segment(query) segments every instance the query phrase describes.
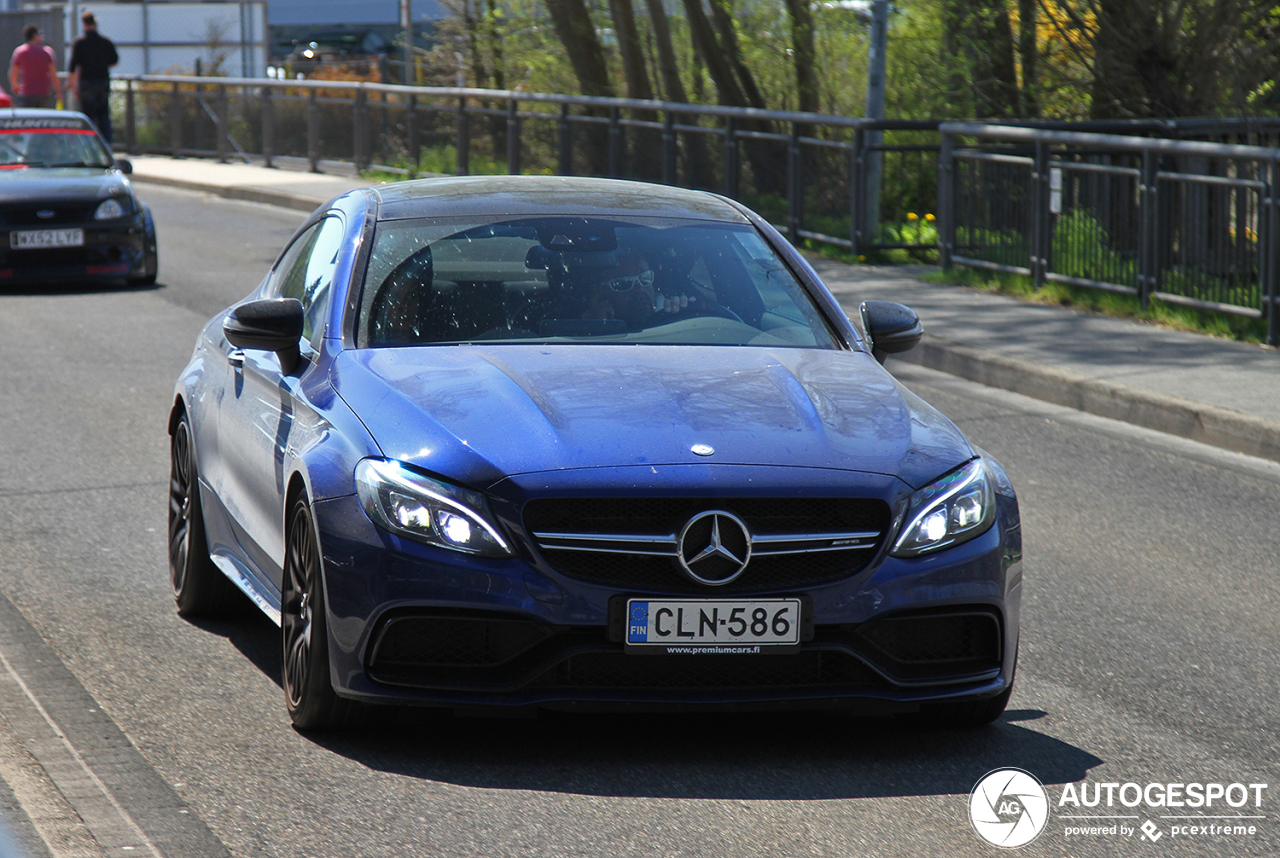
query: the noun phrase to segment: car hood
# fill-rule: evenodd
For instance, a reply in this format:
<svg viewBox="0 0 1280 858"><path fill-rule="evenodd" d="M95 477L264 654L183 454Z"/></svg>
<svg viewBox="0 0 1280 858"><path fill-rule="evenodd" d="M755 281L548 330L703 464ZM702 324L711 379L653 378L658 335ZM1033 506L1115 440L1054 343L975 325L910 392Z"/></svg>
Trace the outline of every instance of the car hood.
<svg viewBox="0 0 1280 858"><path fill-rule="evenodd" d="M12 203L25 200L56 201L61 200L76 201L106 199L111 196L124 196L130 192L130 184L123 174L114 169L76 167L72 168L44 168L29 170L12 170L0 171L0 202Z"/></svg>
<svg viewBox="0 0 1280 858"><path fill-rule="evenodd" d="M896 476L919 488L975 454L953 424L899 384L867 354L843 351L722 347L501 345L346 350L337 356L329 376L336 390L362 419L384 455L480 487L510 475L580 468L701 463L838 469Z"/></svg>

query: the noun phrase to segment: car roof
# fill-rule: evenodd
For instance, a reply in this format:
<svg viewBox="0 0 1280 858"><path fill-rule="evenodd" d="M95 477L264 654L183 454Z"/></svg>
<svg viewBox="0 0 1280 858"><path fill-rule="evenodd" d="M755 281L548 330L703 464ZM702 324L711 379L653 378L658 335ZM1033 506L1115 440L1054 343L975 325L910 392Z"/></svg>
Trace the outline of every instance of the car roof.
<svg viewBox="0 0 1280 858"><path fill-rule="evenodd" d="M470 217L568 215L599 217L654 217L748 223L747 217L728 199L705 192L633 181L582 177L501 175L492 176L443 177L393 183L374 188L378 203L378 220L391 220L422 217Z"/></svg>
<svg viewBox="0 0 1280 858"><path fill-rule="evenodd" d="M84 114L73 111L29 108L0 108L0 129L6 130L49 129L93 130L94 126Z"/></svg>

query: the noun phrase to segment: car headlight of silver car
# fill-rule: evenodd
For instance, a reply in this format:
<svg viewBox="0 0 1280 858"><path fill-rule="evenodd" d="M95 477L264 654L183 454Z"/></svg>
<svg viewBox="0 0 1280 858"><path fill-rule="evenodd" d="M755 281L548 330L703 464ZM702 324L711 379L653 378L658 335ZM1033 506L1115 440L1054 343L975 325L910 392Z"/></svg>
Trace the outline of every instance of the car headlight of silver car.
<svg viewBox="0 0 1280 858"><path fill-rule="evenodd" d="M380 459L363 459L355 468L355 487L362 506L373 522L389 531L427 544L480 556L497 557L511 556L512 551L493 520L483 494L429 477L396 461Z"/></svg>
<svg viewBox="0 0 1280 858"><path fill-rule="evenodd" d="M974 459L912 495L909 501L903 530L889 553L898 557L913 557L963 543L984 533L994 520L996 499L991 476L980 459Z"/></svg>

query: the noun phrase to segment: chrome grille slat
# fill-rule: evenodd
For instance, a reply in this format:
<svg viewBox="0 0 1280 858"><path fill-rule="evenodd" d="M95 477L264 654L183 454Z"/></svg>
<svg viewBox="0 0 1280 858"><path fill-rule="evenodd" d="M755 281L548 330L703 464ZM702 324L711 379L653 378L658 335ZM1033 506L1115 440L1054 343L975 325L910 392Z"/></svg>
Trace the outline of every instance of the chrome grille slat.
<svg viewBox="0 0 1280 858"><path fill-rule="evenodd" d="M711 510L726 510L742 520L752 536L751 558L738 578L717 587L717 592L760 592L820 584L849 577L864 568L883 541L889 519L887 507L880 501L842 498L830 499L623 498L579 499L566 500L538 499L525 506L525 523L539 552L551 567L572 578L630 590L684 593L706 592L707 584L695 582L679 565L680 533L690 519Z"/></svg>

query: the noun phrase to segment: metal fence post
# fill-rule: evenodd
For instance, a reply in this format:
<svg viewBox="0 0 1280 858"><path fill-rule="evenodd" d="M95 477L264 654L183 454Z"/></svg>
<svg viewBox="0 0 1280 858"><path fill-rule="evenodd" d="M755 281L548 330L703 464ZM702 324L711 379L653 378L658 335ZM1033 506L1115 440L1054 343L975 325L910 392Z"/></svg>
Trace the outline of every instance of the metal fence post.
<svg viewBox="0 0 1280 858"><path fill-rule="evenodd" d="M1030 260L1034 284L1033 288L1037 291L1043 287L1048 264L1048 236L1050 218L1048 185L1049 179L1049 143L1038 138L1035 143L1035 153L1032 179L1031 256Z"/></svg>
<svg viewBox="0 0 1280 858"><path fill-rule="evenodd" d="M261 91L261 107L262 141L264 165L269 168L273 166L273 159L275 143L275 124L273 90L271 86L262 86Z"/></svg>
<svg viewBox="0 0 1280 858"><path fill-rule="evenodd" d="M677 181L677 161L678 157L677 138L675 127L675 113L669 110L664 113L662 137L662 183L669 185L675 185Z"/></svg>
<svg viewBox="0 0 1280 858"><path fill-rule="evenodd" d="M1142 159L1141 190L1139 213L1139 236L1137 285L1141 306L1146 310L1151 295L1157 288L1156 258L1157 220L1159 215L1157 210L1158 176L1159 167L1157 153L1150 149L1143 149Z"/></svg>
<svg viewBox="0 0 1280 858"><path fill-rule="evenodd" d="M943 270L948 270L953 266L951 258L955 243L955 235L956 221L954 209L956 175L954 161L954 139L947 131L941 131L938 174L938 230L940 263Z"/></svg>
<svg viewBox="0 0 1280 858"><path fill-rule="evenodd" d="M1263 211L1264 223L1260 225L1258 247L1259 261L1262 277L1262 289L1266 302L1263 308L1267 321L1267 345L1280 346L1280 202L1277 198L1277 193L1280 188L1280 154L1276 154L1269 164L1269 174L1263 191L1264 199Z"/></svg>
<svg viewBox="0 0 1280 858"><path fill-rule="evenodd" d="M182 138L182 112L180 88L180 84L174 82L172 86L170 109L170 132L171 156L176 157L180 154Z"/></svg>
<svg viewBox="0 0 1280 858"><path fill-rule="evenodd" d="M801 225L803 215L802 208L803 183L800 146L800 124L792 121L790 135L788 143L787 172L786 186L787 190L787 234L793 244L799 245Z"/></svg>
<svg viewBox="0 0 1280 858"><path fill-rule="evenodd" d="M737 124L735 118L731 116L726 118L723 141L723 192L726 197L737 199L739 191L739 159L737 135Z"/></svg>
<svg viewBox="0 0 1280 858"><path fill-rule="evenodd" d="M611 107L610 111L607 137L608 141L608 175L613 178L620 177L621 164L622 132L620 122L620 109L616 107Z"/></svg>
<svg viewBox="0 0 1280 858"><path fill-rule="evenodd" d="M126 83L126 91L125 95L126 105L126 150L129 155L136 154L137 141L136 128L136 110L134 81L130 78Z"/></svg>
<svg viewBox="0 0 1280 858"><path fill-rule="evenodd" d="M367 93L363 86L359 86L356 90L353 105L353 114L352 118L353 132L352 140L353 162L357 172L368 167L369 161L366 151L366 142L368 135L368 116Z"/></svg>
<svg viewBox="0 0 1280 858"><path fill-rule="evenodd" d="M409 163L408 169L410 178L416 177L421 160L421 131L417 109L418 102L416 94L411 94L408 98L406 117L408 150L407 155Z"/></svg>
<svg viewBox="0 0 1280 858"><path fill-rule="evenodd" d="M458 98L458 104L456 112L456 164L455 171L456 175L469 175L469 134L468 117L466 109L466 96Z"/></svg>
<svg viewBox="0 0 1280 858"><path fill-rule="evenodd" d="M850 204L850 249L855 258L861 254L863 249L872 242L863 240L864 206L864 176L865 164L863 154L865 142L865 133L861 126L854 128L854 139L850 154L849 198Z"/></svg>
<svg viewBox="0 0 1280 858"><path fill-rule="evenodd" d="M318 90L312 87L308 93L307 116L307 148L310 171L319 173L319 128L318 105Z"/></svg>
<svg viewBox="0 0 1280 858"><path fill-rule="evenodd" d="M226 84L219 84L217 88L216 101L217 107L216 114L216 152L219 163L227 163L227 142L229 133L229 102Z"/></svg>
<svg viewBox="0 0 1280 858"><path fill-rule="evenodd" d="M507 164L508 174L517 175L521 174L520 151L520 124L517 99L509 99L507 114Z"/></svg>
<svg viewBox="0 0 1280 858"><path fill-rule="evenodd" d="M558 173L565 176L572 175L572 134L570 124L570 105L563 102L560 106L559 117L557 121L558 135Z"/></svg>

